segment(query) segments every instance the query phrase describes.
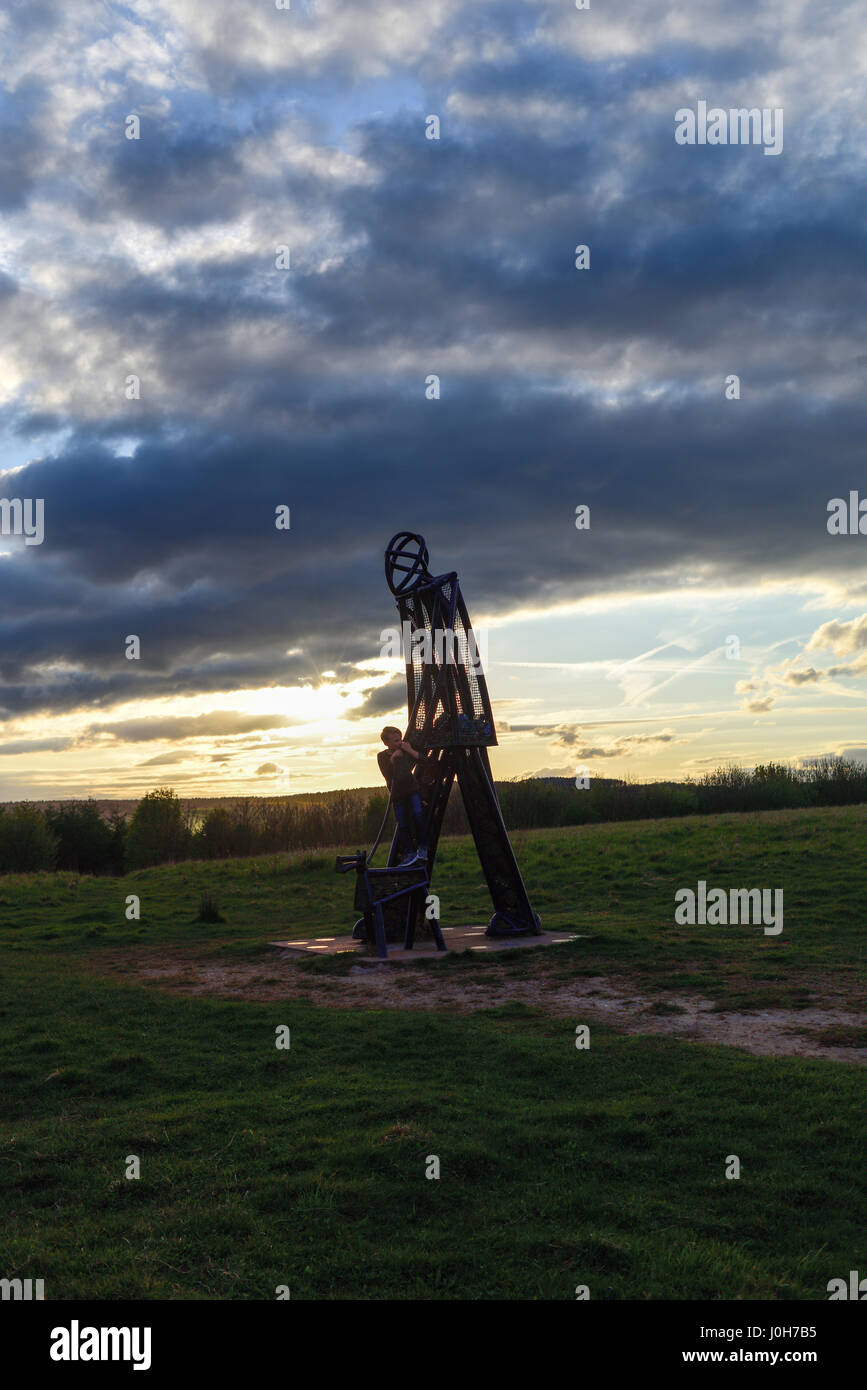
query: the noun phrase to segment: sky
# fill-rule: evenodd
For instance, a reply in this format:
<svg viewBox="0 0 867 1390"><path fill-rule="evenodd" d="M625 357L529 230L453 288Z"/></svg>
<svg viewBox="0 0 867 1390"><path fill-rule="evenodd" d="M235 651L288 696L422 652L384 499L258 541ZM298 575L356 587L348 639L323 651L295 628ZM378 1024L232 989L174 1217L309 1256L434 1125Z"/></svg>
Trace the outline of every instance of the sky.
<svg viewBox="0 0 867 1390"><path fill-rule="evenodd" d="M867 762L867 535L828 533L831 499L867 498L864 377L867 29L862 5L784 0L700 0L690 3L445 0L291 0L170 0L42 6L5 0L0 19L0 499L43 502L41 543L6 519L0 534L0 800L131 797L168 784L184 796L277 795L375 784L379 728L407 714L401 665L381 652L396 610L383 575L382 550L397 530L423 533L436 574L457 569L473 622L483 637L499 743L491 758L497 779L537 774L680 779L726 763L801 762L832 752ZM782 146L677 142L677 111L707 106L782 111Z"/></svg>

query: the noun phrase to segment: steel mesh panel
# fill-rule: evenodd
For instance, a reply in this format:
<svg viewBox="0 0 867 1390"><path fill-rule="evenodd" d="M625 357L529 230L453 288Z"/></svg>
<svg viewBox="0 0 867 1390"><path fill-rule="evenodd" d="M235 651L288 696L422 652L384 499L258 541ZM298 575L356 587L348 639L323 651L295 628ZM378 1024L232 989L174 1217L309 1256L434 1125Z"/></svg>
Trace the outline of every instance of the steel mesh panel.
<svg viewBox="0 0 867 1390"><path fill-rule="evenodd" d="M456 658L461 662L467 678L472 703L470 708L462 711L474 720L482 718L486 712L476 669L472 663L472 654L469 644L467 630L460 612L456 612L453 627L455 634Z"/></svg>
<svg viewBox="0 0 867 1390"><path fill-rule="evenodd" d="M409 709L416 708L411 731L416 735L419 747L482 746L497 743L483 677L472 663L473 650L469 641L470 626L459 591L450 579L444 578L435 585L401 598L399 605L402 619L408 622L413 634L426 632L427 641L413 641L407 670Z"/></svg>

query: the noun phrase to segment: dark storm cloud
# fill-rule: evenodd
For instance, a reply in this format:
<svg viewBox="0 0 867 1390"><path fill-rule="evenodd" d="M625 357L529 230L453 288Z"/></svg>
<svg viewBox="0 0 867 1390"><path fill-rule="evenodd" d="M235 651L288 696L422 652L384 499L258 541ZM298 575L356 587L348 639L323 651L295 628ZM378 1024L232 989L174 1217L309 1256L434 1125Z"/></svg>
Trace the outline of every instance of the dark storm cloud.
<svg viewBox="0 0 867 1390"><path fill-rule="evenodd" d="M764 408L716 400L665 407L636 401L610 414L585 402L523 390L512 397L503 389L450 387L453 399L430 402L380 397L378 408L321 438L266 439L239 431L235 438L145 445L131 463L79 445L20 474L19 492L46 498L46 543L15 568L15 608L0 619L7 710L110 702L130 697L317 679L319 670L378 656L380 629L393 620L392 601L383 583L381 551L392 532L408 527L425 533L437 572L459 565L472 613L532 601L559 601L636 585L677 583L677 567L702 566L732 580L821 569L844 576L861 560L857 538L827 536L825 502L856 478L865 422L859 409L836 410L833 421L793 406L783 422L773 401ZM142 638L142 662L126 662L123 641L130 632ZM576 532L573 512L580 501L591 504L591 531ZM34 674L33 668L61 659L83 668L62 674ZM274 507L285 502L291 506L291 530L274 529ZM398 706L377 690L370 713ZM816 472L819 458L835 459L823 476ZM758 449L763 467L748 463Z"/></svg>
<svg viewBox="0 0 867 1390"><path fill-rule="evenodd" d="M212 11L181 5L188 52L214 87L158 107L170 70L149 91L139 63L130 98L142 93L142 140L122 139L125 92L79 128L81 170L72 167L67 201L86 221L88 239L67 248L76 269L55 289L64 324L11 297L7 345L58 388L19 410L19 429L68 428L66 443L4 484L7 494L45 498L46 542L4 563L0 642L0 705L7 715L111 706L125 699L313 681L379 655L379 632L395 615L382 575L382 547L396 529L423 531L437 572L459 567L471 613L611 592L824 573L853 584L863 563L859 538L827 536L825 505L863 476L864 182L829 178L820 127L794 126L779 160L752 148L684 149L673 142L673 111L700 80L722 104L730 85L755 78L757 103L780 58L772 27L751 43L694 32L679 45L653 37L615 62L531 38L534 24L562 22L558 6L444 6L436 46L423 37L383 56L384 30L362 31L375 6L337 12L304 92L364 64L428 75L423 105L372 118L359 109L349 141L357 166L334 165L340 143L321 139L310 159L282 158L323 121L313 102L297 113L286 77L304 66L284 32L268 27L275 50L247 46L245 26L266 24L260 6ZM8 196L20 207L42 170L30 147L41 94L34 80L9 156ZM165 247L248 214L253 233L166 267ZM369 693L350 719L391 713L403 704L403 679ZM137 258L111 237L123 221L165 241ZM305 229L289 275L274 272L274 250L288 224ZM142 371L142 400L127 403L120 388L127 371ZM441 112L443 140L424 140L425 112ZM742 400L723 400L726 373L742 376ZM649 25L645 5L626 4L623 23ZM134 458L116 458L111 444L129 435L137 441ZM575 244L591 245L591 271L574 270ZM576 504L591 505L591 530L574 530ZM441 400L424 399L425 377L441 376ZM141 637L142 660L126 661L124 639ZM277 505L291 506L291 530L275 530ZM63 168L65 126L59 122L54 164ZM475 57L494 38L499 56ZM269 62L259 88L247 80Z"/></svg>
<svg viewBox="0 0 867 1390"><path fill-rule="evenodd" d="M93 184L80 192L78 207L84 217L99 224L119 214L167 232L201 228L212 222L226 223L255 209L265 212L268 200L289 200L307 213L331 203L331 181L309 167L267 162L261 158L261 144L270 140L279 142L289 121L296 140L312 133L312 123L298 115L284 100L270 103L251 127L237 124L230 110L219 114L207 100L186 108L168 120L157 114L141 114L136 139L127 135L130 106L116 103L88 144L87 157L96 174ZM259 154L258 169L253 177L245 167L245 156ZM225 268L237 288L239 266L230 264ZM211 267L208 274L219 282L220 267ZM279 230L279 214L275 214L273 230ZM161 288L158 280L152 288L156 295Z"/></svg>
<svg viewBox="0 0 867 1390"><path fill-rule="evenodd" d="M20 82L13 97L0 89L0 211L7 212L22 208L37 185L43 151L36 127L36 120L44 99L44 88L38 80Z"/></svg>
<svg viewBox="0 0 867 1390"><path fill-rule="evenodd" d="M8 714L20 715L48 707L66 711L81 706L109 707L121 700L159 694L188 694L274 684L304 684L315 680L334 648L310 634L307 652L287 655L292 642L292 623L287 617L284 581L246 585L238 575L227 583L190 583L177 589L155 583L150 574L118 574L113 586L109 570L100 584L80 577L67 555L65 592L53 595L40 559L18 566L13 604L0 618L0 702ZM141 660L126 660L126 638L133 633L141 639ZM218 581L219 558L216 553L206 567ZM255 618L250 615L249 603L255 603ZM98 548L101 525L93 542ZM310 650L321 655L318 664Z"/></svg>
<svg viewBox="0 0 867 1390"><path fill-rule="evenodd" d="M144 117L144 132L137 138L112 141L107 183L126 213L144 222L166 227L191 227L215 220L225 220L235 215L245 202L245 191L242 170L229 143L205 133L194 133L166 138L158 123ZM93 207L89 210L96 216L104 215L104 209ZM117 123L122 124L124 114L118 110Z"/></svg>

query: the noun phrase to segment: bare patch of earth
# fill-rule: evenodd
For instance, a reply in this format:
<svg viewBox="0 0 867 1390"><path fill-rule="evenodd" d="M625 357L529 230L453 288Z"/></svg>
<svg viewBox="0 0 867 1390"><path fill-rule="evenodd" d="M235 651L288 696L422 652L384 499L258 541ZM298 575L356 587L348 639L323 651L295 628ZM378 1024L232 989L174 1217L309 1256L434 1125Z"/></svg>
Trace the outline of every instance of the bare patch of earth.
<svg viewBox="0 0 867 1390"><path fill-rule="evenodd" d="M326 1007L347 1008L364 1007L472 1012L518 1002L577 1023L601 1022L630 1033L664 1035L743 1049L756 1055L814 1057L867 1065L867 1047L830 1046L812 1036L829 1028L864 1028L864 997L836 986L810 984L814 992L822 995L819 1007L724 1012L712 1000L680 991L646 991L628 974L583 977L564 983L545 975L513 979L491 970L472 980L433 968L422 972L409 965L371 961L354 965L348 975L318 975L297 969L296 958L274 959L273 963L205 960L198 951L167 949L101 953L96 968L137 983L150 984L168 992L258 1001L301 999Z"/></svg>

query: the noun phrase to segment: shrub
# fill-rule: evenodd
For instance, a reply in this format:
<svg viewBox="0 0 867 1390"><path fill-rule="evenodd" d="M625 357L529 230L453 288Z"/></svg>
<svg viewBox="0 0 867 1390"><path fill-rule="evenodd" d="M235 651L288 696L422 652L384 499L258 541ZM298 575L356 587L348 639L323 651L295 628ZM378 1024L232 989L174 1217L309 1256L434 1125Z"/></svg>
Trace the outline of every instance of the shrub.
<svg viewBox="0 0 867 1390"><path fill-rule="evenodd" d="M18 804L5 811L0 810L0 872L17 873L54 869L58 842L48 826L44 812L26 804Z"/></svg>
<svg viewBox="0 0 867 1390"><path fill-rule="evenodd" d="M204 891L201 896L198 915L196 921L202 923L224 923L226 919L220 914L218 901L215 895L208 891Z"/></svg>

